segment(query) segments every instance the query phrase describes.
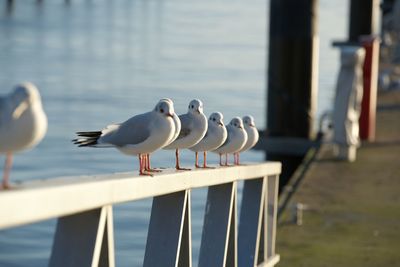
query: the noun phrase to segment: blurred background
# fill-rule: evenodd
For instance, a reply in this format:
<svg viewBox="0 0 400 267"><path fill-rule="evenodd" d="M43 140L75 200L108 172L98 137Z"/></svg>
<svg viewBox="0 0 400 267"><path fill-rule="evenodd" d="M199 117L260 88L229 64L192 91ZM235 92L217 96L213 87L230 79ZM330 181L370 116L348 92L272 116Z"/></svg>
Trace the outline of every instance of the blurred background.
<svg viewBox="0 0 400 267"><path fill-rule="evenodd" d="M222 111L226 124L233 116L254 115L258 129L264 129L266 125L266 84L269 19L269 1L261 0L203 1L173 0L74 0L70 1L56 0L48 1L20 0L8 5L6 0L2 0L0 14L0 94L6 94L20 81L32 81L40 90L45 110L49 119L49 130L43 141L32 151L16 155L11 176L12 182L34 179L76 175L134 171L138 169L137 159L125 156L113 149L88 149L75 147L71 142L76 131L101 129L108 124L123 121L136 114L151 110L160 98L168 97L173 100L177 114L185 113L190 100L197 97L204 102L204 109L207 116L215 111ZM320 67L317 116L331 109L339 64L339 51L331 47L331 39L344 39L347 35L348 0L319 0ZM47 266L55 220L0 232L0 266ZM116 220L115 225L116 258L118 266L141 266L143 258L147 226L150 214L151 199L129 204L117 205L114 212ZM193 258L197 262L203 207L206 190L195 190L193 194ZM152 156L153 167L173 167L174 151L159 151ZM241 157L243 161L263 161L265 157L263 152L245 152ZM182 151L182 166L194 165L194 154L189 151ZM210 154L209 163L217 163L218 157Z"/></svg>

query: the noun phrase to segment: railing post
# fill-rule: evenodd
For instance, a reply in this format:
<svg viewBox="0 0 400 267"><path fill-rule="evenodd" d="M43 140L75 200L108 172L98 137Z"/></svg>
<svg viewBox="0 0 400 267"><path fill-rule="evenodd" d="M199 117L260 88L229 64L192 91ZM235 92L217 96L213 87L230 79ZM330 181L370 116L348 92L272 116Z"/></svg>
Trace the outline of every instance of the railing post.
<svg viewBox="0 0 400 267"><path fill-rule="evenodd" d="M94 267L101 266L115 267L114 257L113 228L112 206L105 206L101 208L59 218L54 239L51 257L50 256L49 266L55 266L59 267L68 266L90 266Z"/></svg>
<svg viewBox="0 0 400 267"><path fill-rule="evenodd" d="M278 199L278 195L279 175L268 176L267 191L267 214L266 212L267 218L267 261L271 260L275 255L275 251L276 229L277 215Z"/></svg>
<svg viewBox="0 0 400 267"><path fill-rule="evenodd" d="M178 267L191 267L192 265L192 245L191 224L191 192L189 189L187 192L187 199L185 211L185 215L183 224L182 235L180 245L180 250L179 254Z"/></svg>
<svg viewBox="0 0 400 267"><path fill-rule="evenodd" d="M154 197L153 202L144 260L143 267L149 267L158 266L169 267L186 266L191 267L191 247L190 202L190 190Z"/></svg>
<svg viewBox="0 0 400 267"><path fill-rule="evenodd" d="M204 223L201 241L199 260L198 267L223 267L228 266L237 267L237 246L236 239L237 235L236 222L236 216L237 212L236 203L236 182L212 186L209 187L208 191Z"/></svg>
<svg viewBox="0 0 400 267"><path fill-rule="evenodd" d="M248 180L244 181L241 209L239 224L238 247L238 267L252 267L264 261L264 257L260 258L259 255L260 250L264 252L264 239L262 235L264 232L263 226L264 220L265 197L266 179L261 177L260 179Z"/></svg>

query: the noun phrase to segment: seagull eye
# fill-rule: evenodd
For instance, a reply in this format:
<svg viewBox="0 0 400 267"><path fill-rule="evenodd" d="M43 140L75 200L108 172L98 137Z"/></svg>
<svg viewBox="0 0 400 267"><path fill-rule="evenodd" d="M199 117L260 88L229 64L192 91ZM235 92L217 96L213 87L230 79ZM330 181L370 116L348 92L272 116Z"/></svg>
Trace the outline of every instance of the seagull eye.
<svg viewBox="0 0 400 267"><path fill-rule="evenodd" d="M164 113L164 109L162 107L160 110L161 113Z"/></svg>
<svg viewBox="0 0 400 267"><path fill-rule="evenodd" d="M191 105L192 110L194 107L194 105Z"/></svg>
<svg viewBox="0 0 400 267"><path fill-rule="evenodd" d="M215 121L217 119L214 118L211 120Z"/></svg>

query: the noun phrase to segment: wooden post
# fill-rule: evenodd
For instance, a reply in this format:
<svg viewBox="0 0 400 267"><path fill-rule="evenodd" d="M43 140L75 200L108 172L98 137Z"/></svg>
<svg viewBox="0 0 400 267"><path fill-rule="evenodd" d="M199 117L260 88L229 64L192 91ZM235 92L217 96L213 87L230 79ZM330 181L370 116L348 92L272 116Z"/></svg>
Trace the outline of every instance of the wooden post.
<svg viewBox="0 0 400 267"><path fill-rule="evenodd" d="M359 42L360 36L365 35L374 35L378 34L378 23L379 15L380 7L379 9L380 0L351 0L350 5L349 33L349 42Z"/></svg>
<svg viewBox="0 0 400 267"><path fill-rule="evenodd" d="M349 42L356 43L363 45L367 52L364 65L364 89L360 122L360 136L362 140L374 141L375 137L375 118L376 104L377 82L379 59L379 40L377 39L378 31L378 26L380 11L380 0L351 0L350 5L349 34Z"/></svg>
<svg viewBox="0 0 400 267"><path fill-rule="evenodd" d="M360 117L359 121L360 127L360 136L361 140L366 140L371 142L375 141L377 96L378 87L379 63L379 58L380 40L378 37L369 35L370 36L362 36L360 40L364 48L366 53L365 58L363 69L363 90L362 105Z"/></svg>
<svg viewBox="0 0 400 267"><path fill-rule="evenodd" d="M270 138L279 137L291 137L302 138L306 140L314 138L313 127L315 118L318 78L318 11L318 0L271 0L270 4L269 55L268 81L267 128ZM284 184L288 180L304 156L295 156L283 153L268 153L267 159L281 161L283 165L281 180Z"/></svg>

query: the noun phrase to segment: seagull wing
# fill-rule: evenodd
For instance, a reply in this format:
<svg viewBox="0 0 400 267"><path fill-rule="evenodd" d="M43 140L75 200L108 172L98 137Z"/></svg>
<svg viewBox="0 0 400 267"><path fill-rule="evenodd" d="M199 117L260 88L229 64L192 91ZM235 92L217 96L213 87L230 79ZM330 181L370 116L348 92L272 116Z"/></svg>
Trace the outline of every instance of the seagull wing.
<svg viewBox="0 0 400 267"><path fill-rule="evenodd" d="M2 127L2 126L5 122L5 120L7 105L5 97L0 97L0 127Z"/></svg>
<svg viewBox="0 0 400 267"><path fill-rule="evenodd" d="M225 141L221 146L221 147L231 142L233 129L231 126L232 125L227 125L226 127L227 133L227 137Z"/></svg>
<svg viewBox="0 0 400 267"><path fill-rule="evenodd" d="M179 118L181 122L181 129L179 134L177 138L178 139L179 139L183 138L187 136L191 133L193 126L192 128L193 121L189 118L188 114L183 114L179 116Z"/></svg>
<svg viewBox="0 0 400 267"><path fill-rule="evenodd" d="M150 113L145 113L133 117L121 124L115 124L107 126L106 128L102 130L102 135L99 140L99 143L104 143L111 144L116 146L135 145L140 143L147 139L150 135L149 125Z"/></svg>

